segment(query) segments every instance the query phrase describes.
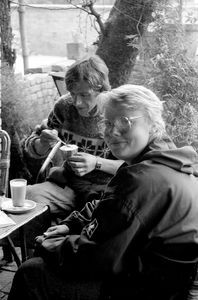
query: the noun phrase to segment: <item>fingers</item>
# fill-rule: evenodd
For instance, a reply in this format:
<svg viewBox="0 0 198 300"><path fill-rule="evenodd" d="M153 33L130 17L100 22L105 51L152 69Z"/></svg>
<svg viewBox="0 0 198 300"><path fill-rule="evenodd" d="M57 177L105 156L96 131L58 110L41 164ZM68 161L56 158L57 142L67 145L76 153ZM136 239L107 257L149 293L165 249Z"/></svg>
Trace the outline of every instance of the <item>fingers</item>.
<svg viewBox="0 0 198 300"><path fill-rule="evenodd" d="M56 231L52 232L44 232L43 234L45 238L46 238L55 234L56 234Z"/></svg>
<svg viewBox="0 0 198 300"><path fill-rule="evenodd" d="M78 152L78 153L74 155L68 159L68 163L71 167L75 174L79 176L82 176L90 172L95 169L96 161L96 157L93 155L86 153Z"/></svg>
<svg viewBox="0 0 198 300"><path fill-rule="evenodd" d="M47 232L51 232L57 230L57 226L53 226L49 227L46 231Z"/></svg>
<svg viewBox="0 0 198 300"><path fill-rule="evenodd" d="M43 236L38 236L35 238L35 242L40 244L44 241L45 237Z"/></svg>
<svg viewBox="0 0 198 300"><path fill-rule="evenodd" d="M71 167L74 173L79 176L82 176L86 174L86 165L83 163L70 162L69 164Z"/></svg>
<svg viewBox="0 0 198 300"><path fill-rule="evenodd" d="M41 140L50 142L51 141L56 142L58 137L58 132L55 130L44 129L44 131L43 129L40 136Z"/></svg>
<svg viewBox="0 0 198 300"><path fill-rule="evenodd" d="M67 162L68 162L68 163L71 167L73 171L77 174L80 174L85 171L85 165L86 167L84 160L83 161L82 157L77 157L76 155L71 157L70 157Z"/></svg>
<svg viewBox="0 0 198 300"><path fill-rule="evenodd" d="M85 169L75 169L74 171L76 175L81 176L85 175L87 173Z"/></svg>
<svg viewBox="0 0 198 300"><path fill-rule="evenodd" d="M43 130L42 131L42 135L44 136L53 138L57 138L58 134L57 130L53 129L45 129Z"/></svg>
<svg viewBox="0 0 198 300"><path fill-rule="evenodd" d="M46 238L56 235L60 234L64 234L68 233L69 230L68 226L64 225L57 225L55 226L49 227L46 232L43 233L43 236Z"/></svg>
<svg viewBox="0 0 198 300"><path fill-rule="evenodd" d="M73 155L68 158L68 162L80 162L85 161L85 159L81 153L77 153Z"/></svg>
<svg viewBox="0 0 198 300"><path fill-rule="evenodd" d="M85 168L85 164L84 163L76 162L69 162L69 164L73 170L77 169L81 169Z"/></svg>
<svg viewBox="0 0 198 300"><path fill-rule="evenodd" d="M57 226L51 226L53 227L49 227L46 231L46 232L43 233L43 234L45 238L50 236L55 235L58 233L58 229Z"/></svg>

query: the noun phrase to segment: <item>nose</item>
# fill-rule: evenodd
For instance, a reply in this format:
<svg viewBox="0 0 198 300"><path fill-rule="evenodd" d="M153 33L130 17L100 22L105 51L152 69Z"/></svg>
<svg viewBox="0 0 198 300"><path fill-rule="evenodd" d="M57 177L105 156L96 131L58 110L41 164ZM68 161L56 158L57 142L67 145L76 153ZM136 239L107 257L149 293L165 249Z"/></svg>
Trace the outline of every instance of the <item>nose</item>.
<svg viewBox="0 0 198 300"><path fill-rule="evenodd" d="M111 134L114 136L119 136L122 134L120 132L115 125L114 125L111 131Z"/></svg>
<svg viewBox="0 0 198 300"><path fill-rule="evenodd" d="M116 127L117 126L113 125L108 129L108 133L106 132L109 136L120 136L121 135L119 131Z"/></svg>
<svg viewBox="0 0 198 300"><path fill-rule="evenodd" d="M77 95L73 98L74 102L74 104L77 108L78 107L82 105L82 100L80 96L78 95Z"/></svg>

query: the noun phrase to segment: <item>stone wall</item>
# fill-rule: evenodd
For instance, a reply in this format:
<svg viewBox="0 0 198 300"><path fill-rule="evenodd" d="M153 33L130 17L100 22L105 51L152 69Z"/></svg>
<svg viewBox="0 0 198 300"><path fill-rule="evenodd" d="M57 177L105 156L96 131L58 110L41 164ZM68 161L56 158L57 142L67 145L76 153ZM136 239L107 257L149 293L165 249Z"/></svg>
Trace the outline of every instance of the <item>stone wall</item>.
<svg viewBox="0 0 198 300"><path fill-rule="evenodd" d="M21 95L21 103L23 106L24 122L28 123L28 127L31 129L34 129L35 125L39 124L43 119L47 117L50 111L54 105L54 102L59 98L58 92L51 76L45 73L41 74L28 74L24 76L20 75L16 75L16 82L22 92Z"/></svg>

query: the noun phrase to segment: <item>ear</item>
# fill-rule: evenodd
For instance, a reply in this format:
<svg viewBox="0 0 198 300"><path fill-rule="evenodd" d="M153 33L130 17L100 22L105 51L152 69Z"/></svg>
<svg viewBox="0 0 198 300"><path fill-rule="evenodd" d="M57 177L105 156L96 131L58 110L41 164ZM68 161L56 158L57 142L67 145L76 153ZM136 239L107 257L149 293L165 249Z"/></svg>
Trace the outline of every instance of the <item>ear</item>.
<svg viewBox="0 0 198 300"><path fill-rule="evenodd" d="M157 129L155 125L156 124L154 124L150 122L148 122L149 134L150 138L149 136L149 140L151 140L155 137Z"/></svg>

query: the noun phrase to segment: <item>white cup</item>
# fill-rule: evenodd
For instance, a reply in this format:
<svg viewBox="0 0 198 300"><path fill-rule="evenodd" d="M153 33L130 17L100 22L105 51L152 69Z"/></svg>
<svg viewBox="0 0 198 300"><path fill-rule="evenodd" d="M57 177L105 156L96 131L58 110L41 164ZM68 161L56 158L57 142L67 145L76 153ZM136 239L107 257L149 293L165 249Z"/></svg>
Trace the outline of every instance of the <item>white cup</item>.
<svg viewBox="0 0 198 300"><path fill-rule="evenodd" d="M63 159L65 160L67 159L78 152L78 146L77 146L74 144L67 144L69 145L65 145L61 147L60 146L61 153L62 151Z"/></svg>
<svg viewBox="0 0 198 300"><path fill-rule="evenodd" d="M11 196L12 200L13 206L17 207L21 207L24 206L26 194L26 191L27 181L28 180L19 178L20 179L14 179L10 181Z"/></svg>

